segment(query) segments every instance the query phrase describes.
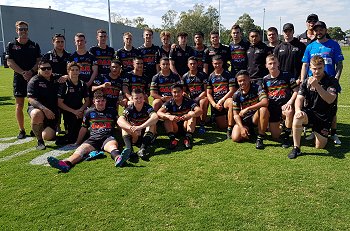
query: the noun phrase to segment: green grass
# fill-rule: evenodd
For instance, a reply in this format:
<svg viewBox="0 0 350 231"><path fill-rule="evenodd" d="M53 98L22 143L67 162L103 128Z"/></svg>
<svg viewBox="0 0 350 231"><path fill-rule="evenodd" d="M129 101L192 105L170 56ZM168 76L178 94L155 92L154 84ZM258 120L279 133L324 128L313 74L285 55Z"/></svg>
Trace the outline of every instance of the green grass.
<svg viewBox="0 0 350 231"><path fill-rule="evenodd" d="M28 164L31 160L48 151L33 151L21 156L0 163L0 230L7 230L350 230L350 185L349 181L350 163L348 157L350 146L350 123L349 111L350 83L348 77L350 73L350 50L344 50L345 60L341 83L343 90L339 98L339 133L343 142L341 146L328 145L326 150L315 150L311 143L303 142L302 151L306 154L292 161L287 158L288 150L280 148L278 143L268 140L265 151L256 150L252 143L237 144L224 139L226 134L212 130L204 136L195 140L195 147L191 150L181 150L171 153L166 150L167 138L162 136L157 142L157 148L150 162L143 162L116 170L110 157L94 161L81 163L67 174L62 174L51 168ZM18 131L14 116L14 100L12 96L12 73L7 69L0 69L2 80L0 88L1 137L15 136ZM35 146L35 141L13 146L0 152L0 158L10 155ZM69 152L61 157L67 157ZM26 114L27 125L29 120Z"/></svg>

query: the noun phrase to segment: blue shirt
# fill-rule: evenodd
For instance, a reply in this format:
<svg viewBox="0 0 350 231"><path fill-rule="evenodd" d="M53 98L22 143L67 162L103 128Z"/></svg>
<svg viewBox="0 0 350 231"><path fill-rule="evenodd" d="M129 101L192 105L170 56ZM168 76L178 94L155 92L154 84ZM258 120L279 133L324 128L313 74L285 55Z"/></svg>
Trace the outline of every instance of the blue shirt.
<svg viewBox="0 0 350 231"><path fill-rule="evenodd" d="M307 46L303 57L302 60L303 63L310 63L311 58L316 55L319 55L324 59L325 63L325 72L329 75L334 77L336 73L335 69L335 65L340 61L344 60L344 58L339 45L336 41L329 39L329 40L323 43L321 43L317 41L315 41L311 43ZM310 76L312 76L312 73L309 67L308 74Z"/></svg>

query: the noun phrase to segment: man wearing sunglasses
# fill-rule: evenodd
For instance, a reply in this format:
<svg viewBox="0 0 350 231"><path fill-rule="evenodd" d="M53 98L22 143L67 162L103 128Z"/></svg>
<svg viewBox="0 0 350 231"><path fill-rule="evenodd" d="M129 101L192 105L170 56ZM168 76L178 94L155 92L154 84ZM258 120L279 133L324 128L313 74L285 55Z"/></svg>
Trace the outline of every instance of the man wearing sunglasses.
<svg viewBox="0 0 350 231"><path fill-rule="evenodd" d="M41 57L41 51L39 45L28 38L28 23L24 21L17 21L15 25L16 27L16 32L18 36L15 40L9 43L6 49L6 57L8 66L14 71L14 79L13 83L14 91L14 95L16 103L16 107L15 112L16 118L20 131L17 137L19 139L23 139L27 136L24 127L24 114L23 116L24 99L27 95L27 84L28 82L36 72L38 63Z"/></svg>
<svg viewBox="0 0 350 231"><path fill-rule="evenodd" d="M31 119L31 126L32 130L38 141L37 150L43 150L46 148L45 145L44 140L52 140L55 138L58 114L57 99L56 88L53 80L51 64L47 60L43 60L39 62L38 75L35 76L29 81L27 90L28 94L28 113Z"/></svg>

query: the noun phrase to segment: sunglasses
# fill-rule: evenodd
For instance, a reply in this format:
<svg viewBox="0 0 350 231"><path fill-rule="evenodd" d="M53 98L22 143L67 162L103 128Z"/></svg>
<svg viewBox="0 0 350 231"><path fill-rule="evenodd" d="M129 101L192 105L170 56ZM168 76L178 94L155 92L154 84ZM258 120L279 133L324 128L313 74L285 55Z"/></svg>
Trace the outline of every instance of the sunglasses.
<svg viewBox="0 0 350 231"><path fill-rule="evenodd" d="M52 70L52 67L40 67L40 70L45 71L47 70L48 71Z"/></svg>
<svg viewBox="0 0 350 231"><path fill-rule="evenodd" d="M18 28L19 31L28 31L28 28Z"/></svg>

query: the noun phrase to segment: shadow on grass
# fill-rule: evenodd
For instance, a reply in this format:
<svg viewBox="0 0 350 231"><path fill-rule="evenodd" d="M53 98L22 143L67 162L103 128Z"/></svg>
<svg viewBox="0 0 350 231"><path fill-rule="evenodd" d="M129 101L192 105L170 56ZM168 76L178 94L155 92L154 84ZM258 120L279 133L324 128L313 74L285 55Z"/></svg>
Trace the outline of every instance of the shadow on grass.
<svg viewBox="0 0 350 231"><path fill-rule="evenodd" d="M350 152L350 125L348 124L338 123L337 126L337 133L342 143L341 145L336 145L334 144L332 139L330 138L329 137L328 142L325 149L328 153L308 153L302 152L301 156L306 155L326 156L342 159L346 157L344 156ZM314 145L314 141L305 141L304 136L302 138L302 146L309 146L313 147Z"/></svg>
<svg viewBox="0 0 350 231"><path fill-rule="evenodd" d="M13 97L9 96L2 96L4 97L0 97L0 105L13 105L15 104L14 101Z"/></svg>

